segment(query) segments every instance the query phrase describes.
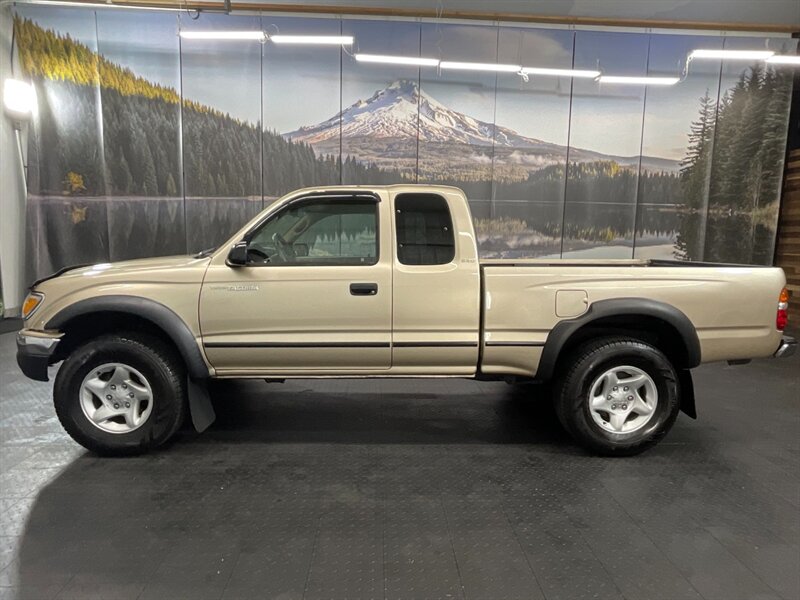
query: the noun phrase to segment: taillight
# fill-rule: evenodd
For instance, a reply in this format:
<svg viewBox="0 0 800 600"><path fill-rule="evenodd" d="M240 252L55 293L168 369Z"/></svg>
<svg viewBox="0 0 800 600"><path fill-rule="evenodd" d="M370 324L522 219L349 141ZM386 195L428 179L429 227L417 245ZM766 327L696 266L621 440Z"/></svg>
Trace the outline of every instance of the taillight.
<svg viewBox="0 0 800 600"><path fill-rule="evenodd" d="M788 290L785 286L780 293L776 318L776 328L780 331L784 330L788 321L788 310L789 294Z"/></svg>

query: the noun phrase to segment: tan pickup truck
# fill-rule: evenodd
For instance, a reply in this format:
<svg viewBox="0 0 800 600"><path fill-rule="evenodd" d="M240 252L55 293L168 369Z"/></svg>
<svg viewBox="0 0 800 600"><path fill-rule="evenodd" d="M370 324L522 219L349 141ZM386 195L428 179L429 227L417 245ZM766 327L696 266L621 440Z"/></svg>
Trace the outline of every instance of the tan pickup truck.
<svg viewBox="0 0 800 600"><path fill-rule="evenodd" d="M54 407L65 429L79 444L102 454L130 454L158 446L173 436L188 412L198 430L206 428L215 418L205 385L209 378L405 377L449 377L554 382L553 397L560 420L574 438L594 453L632 455L656 443L669 431L680 410L695 418L695 402L689 369L705 362L789 355L795 350L795 340L783 335L788 297L781 269L643 260L480 260L468 204L462 190L442 186L400 185L332 187L299 190L279 199L218 248L193 256L158 258L71 268L34 284L24 306L25 327L18 335L18 362L26 376L46 382L48 366L63 361L54 384Z"/></svg>

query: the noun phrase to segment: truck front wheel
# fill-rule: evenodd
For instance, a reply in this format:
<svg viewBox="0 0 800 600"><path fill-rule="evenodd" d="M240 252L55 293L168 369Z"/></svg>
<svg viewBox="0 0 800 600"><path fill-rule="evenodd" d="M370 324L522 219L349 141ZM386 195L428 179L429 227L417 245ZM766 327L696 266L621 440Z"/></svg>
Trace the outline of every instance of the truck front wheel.
<svg viewBox="0 0 800 600"><path fill-rule="evenodd" d="M630 338L610 337L584 343L565 361L555 389L556 412L565 429L583 446L594 453L610 456L630 456L641 452L657 443L669 431L678 415L680 404L678 376L669 359L658 349L644 342Z"/></svg>
<svg viewBox="0 0 800 600"><path fill-rule="evenodd" d="M142 453L167 441L177 430L184 418L186 411L185 378L181 364L169 347L156 338L134 334L111 334L92 339L74 350L59 369L54 386L54 403L57 415L63 426L73 439L89 450L104 455L128 455Z"/></svg>

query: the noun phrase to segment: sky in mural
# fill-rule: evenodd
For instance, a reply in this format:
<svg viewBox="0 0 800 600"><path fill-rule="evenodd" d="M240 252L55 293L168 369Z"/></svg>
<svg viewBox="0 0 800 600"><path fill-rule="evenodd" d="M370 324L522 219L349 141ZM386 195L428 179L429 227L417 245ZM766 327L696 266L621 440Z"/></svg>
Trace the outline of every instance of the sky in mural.
<svg viewBox="0 0 800 600"><path fill-rule="evenodd" d="M171 85L175 77L174 37L180 29L261 30L286 33L353 35L357 43L340 57L346 76L352 74L340 95L343 109L398 79L424 80L430 94L442 103L483 121L495 122L495 90L507 96L496 122L526 136L563 145L563 99L570 96L570 82L568 78L534 77L528 84L515 74L482 74L459 72L439 72L435 69L361 64L350 55L356 52L418 56L477 62L499 62L556 68L571 68L574 43L574 67L625 75L680 75L692 48L752 48L754 44L778 50L793 43L783 39L618 33L508 27L503 28L394 21L369 21L311 18L205 15L198 17L108 11L102 15L104 26L98 41L103 55L154 82ZM187 79L207 82L184 89L185 96L216 107L240 119L258 122L260 111L254 113L253 97L260 97L260 81L241 76L263 52L266 67L283 87L267 107L269 126L282 133L330 119L331 96L338 97L338 75L329 69L340 58L339 48L279 47L251 41L223 42L182 40L181 51L188 59L182 68ZM573 128L572 145L610 155L631 156L639 152L640 141L633 123L644 102L644 87L605 84L576 79L573 97L578 126ZM648 102L647 144L659 157L680 160L686 147L688 127L699 97L718 83L720 61L694 61L684 82L667 88L649 88ZM92 25L79 10L40 8L26 11L45 27L61 28L80 38L95 39ZM742 64L728 63L723 70L722 89L734 83ZM531 106L530 93L535 90L535 107Z"/></svg>

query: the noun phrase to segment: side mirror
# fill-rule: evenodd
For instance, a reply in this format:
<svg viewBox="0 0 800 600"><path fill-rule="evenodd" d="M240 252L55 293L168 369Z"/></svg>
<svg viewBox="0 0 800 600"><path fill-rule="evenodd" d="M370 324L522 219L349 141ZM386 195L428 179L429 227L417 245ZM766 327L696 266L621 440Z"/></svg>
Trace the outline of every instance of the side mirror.
<svg viewBox="0 0 800 600"><path fill-rule="evenodd" d="M248 242L243 240L234 244L229 252L227 259L228 264L232 266L243 266L247 264L247 254Z"/></svg>

